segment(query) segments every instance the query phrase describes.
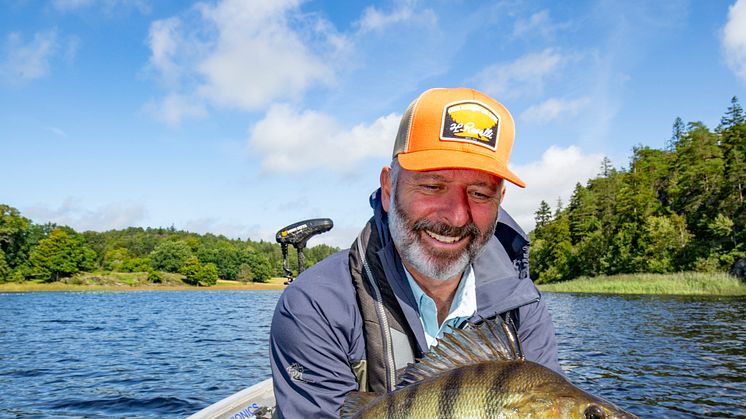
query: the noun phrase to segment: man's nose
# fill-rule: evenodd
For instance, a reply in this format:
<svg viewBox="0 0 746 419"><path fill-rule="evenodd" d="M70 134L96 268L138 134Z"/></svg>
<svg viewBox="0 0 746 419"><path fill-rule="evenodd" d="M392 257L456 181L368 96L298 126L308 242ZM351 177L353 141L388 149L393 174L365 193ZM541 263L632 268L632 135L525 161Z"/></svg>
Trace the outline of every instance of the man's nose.
<svg viewBox="0 0 746 419"><path fill-rule="evenodd" d="M469 206L468 197L465 191L453 190L446 194L443 204L441 207L441 217L450 225L456 227L460 227L468 224L471 220L470 208Z"/></svg>

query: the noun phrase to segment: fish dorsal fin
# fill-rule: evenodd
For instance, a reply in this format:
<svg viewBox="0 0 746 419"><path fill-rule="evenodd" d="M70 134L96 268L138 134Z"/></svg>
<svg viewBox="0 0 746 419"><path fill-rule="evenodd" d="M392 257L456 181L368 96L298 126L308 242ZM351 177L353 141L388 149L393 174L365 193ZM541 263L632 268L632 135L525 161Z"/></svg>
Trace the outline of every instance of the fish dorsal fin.
<svg viewBox="0 0 746 419"><path fill-rule="evenodd" d="M452 330L436 341L436 345L418 361L408 365L402 376L399 388L415 383L455 368L491 361L512 361L523 360L523 354L514 327L506 322L498 315L494 320L486 320L478 325L471 325L467 328Z"/></svg>
<svg viewBox="0 0 746 419"><path fill-rule="evenodd" d="M352 391L346 396L345 401L340 411L340 419L352 418L367 404L381 395L381 394L373 392L362 392Z"/></svg>

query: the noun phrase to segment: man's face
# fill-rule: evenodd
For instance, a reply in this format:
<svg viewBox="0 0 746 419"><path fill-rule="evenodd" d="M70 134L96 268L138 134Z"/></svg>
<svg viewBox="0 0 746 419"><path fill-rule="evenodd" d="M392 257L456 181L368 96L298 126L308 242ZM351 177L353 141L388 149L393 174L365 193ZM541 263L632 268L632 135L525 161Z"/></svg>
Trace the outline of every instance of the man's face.
<svg viewBox="0 0 746 419"><path fill-rule="evenodd" d="M500 203L504 193L502 179L477 170L453 169L417 172L400 169L397 185L391 184L391 171L385 168L381 176L383 205L389 216L389 225L394 242L407 268L432 279L447 280L460 275L472 260L476 258L494 232Z"/></svg>

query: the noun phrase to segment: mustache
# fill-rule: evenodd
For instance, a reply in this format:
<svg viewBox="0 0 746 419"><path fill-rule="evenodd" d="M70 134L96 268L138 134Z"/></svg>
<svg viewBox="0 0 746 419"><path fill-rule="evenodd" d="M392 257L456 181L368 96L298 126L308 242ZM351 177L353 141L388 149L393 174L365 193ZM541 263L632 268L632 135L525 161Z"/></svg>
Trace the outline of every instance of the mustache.
<svg viewBox="0 0 746 419"><path fill-rule="evenodd" d="M439 235L455 237L460 237L467 236L474 240L478 239L480 237L481 233L479 229L474 223L470 223L463 226L457 227L441 222L435 222L424 219L420 219L413 223L412 230L416 232L427 230Z"/></svg>

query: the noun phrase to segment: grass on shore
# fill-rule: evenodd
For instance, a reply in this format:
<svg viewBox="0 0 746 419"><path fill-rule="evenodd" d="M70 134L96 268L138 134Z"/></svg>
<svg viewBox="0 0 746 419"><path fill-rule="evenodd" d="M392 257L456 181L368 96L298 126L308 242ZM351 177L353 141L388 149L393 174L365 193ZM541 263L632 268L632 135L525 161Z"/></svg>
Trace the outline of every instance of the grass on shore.
<svg viewBox="0 0 746 419"><path fill-rule="evenodd" d="M707 273L685 272L668 274L630 274L609 276L583 277L569 281L551 284L543 284L538 286L542 292L564 292L626 294L685 295L746 296L746 285L736 278L724 273ZM79 274L71 278L66 278L58 282L47 283L35 281L0 284L0 292L30 292L113 291L218 290L280 290L285 288L285 278L272 278L268 283L244 283L236 281L219 280L217 284L211 287L198 287L186 284L181 281L182 275L162 272L163 282L159 284L149 282L145 273L95 272Z"/></svg>
<svg viewBox="0 0 746 419"><path fill-rule="evenodd" d="M725 273L714 273L683 272L667 274L627 274L610 276L584 277L564 282L538 285L539 289L544 292L567 292L590 293L625 294L687 295L742 296L746 296L746 284L734 277Z"/></svg>
<svg viewBox="0 0 746 419"><path fill-rule="evenodd" d="M238 281L218 280L216 285L209 287L199 287L186 284L181 280L184 276L177 274L161 272L162 278L162 283L152 283L147 280L147 273L141 272L130 273L112 272L83 273L55 282L26 281L22 282L0 283L0 292L59 292L82 291L142 291L191 290L284 290L286 278L272 278L268 283L243 283Z"/></svg>

